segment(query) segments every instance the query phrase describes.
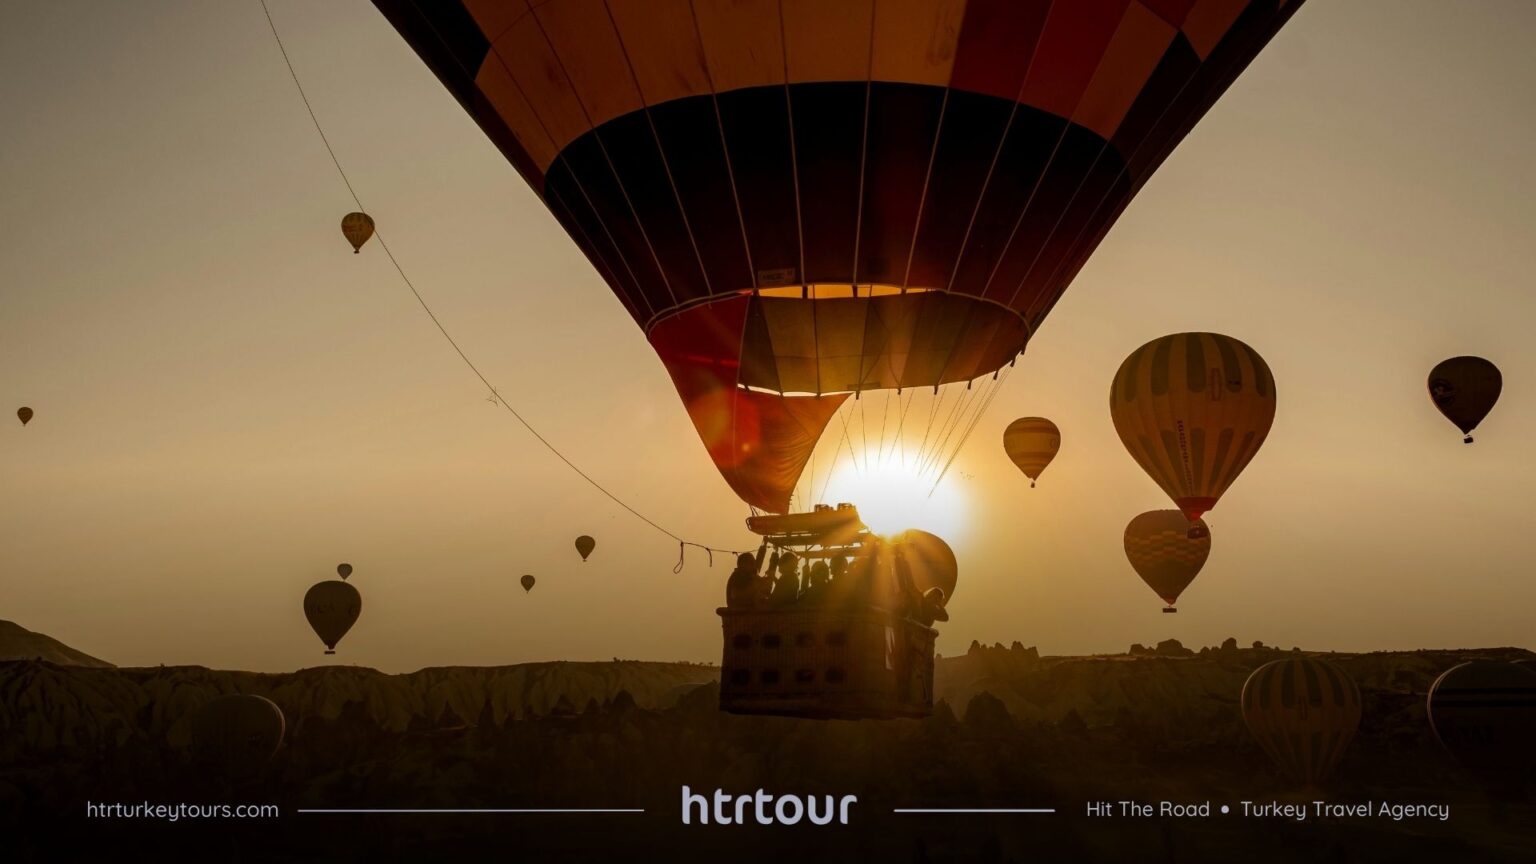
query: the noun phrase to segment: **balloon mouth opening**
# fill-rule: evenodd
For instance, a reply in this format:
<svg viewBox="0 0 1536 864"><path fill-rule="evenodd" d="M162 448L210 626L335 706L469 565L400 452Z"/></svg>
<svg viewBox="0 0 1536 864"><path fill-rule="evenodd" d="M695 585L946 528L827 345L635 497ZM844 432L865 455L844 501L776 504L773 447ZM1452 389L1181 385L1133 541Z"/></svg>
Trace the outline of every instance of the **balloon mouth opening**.
<svg viewBox="0 0 1536 864"><path fill-rule="evenodd" d="M1187 497L1175 499L1174 503L1190 522L1194 522L1201 518L1204 514L1214 508L1217 499L1210 497Z"/></svg>

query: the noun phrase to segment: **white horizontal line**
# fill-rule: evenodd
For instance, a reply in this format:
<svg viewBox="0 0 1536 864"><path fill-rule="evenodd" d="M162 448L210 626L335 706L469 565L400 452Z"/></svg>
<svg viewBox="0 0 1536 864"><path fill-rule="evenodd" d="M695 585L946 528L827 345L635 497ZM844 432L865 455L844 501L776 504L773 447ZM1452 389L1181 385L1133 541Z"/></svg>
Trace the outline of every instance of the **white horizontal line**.
<svg viewBox="0 0 1536 864"><path fill-rule="evenodd" d="M896 808L892 813L918 814L1052 814L1057 811L1053 808L905 808Z"/></svg>
<svg viewBox="0 0 1536 864"><path fill-rule="evenodd" d="M565 813L645 813L644 809L598 808L526 808L512 809L508 808L456 809L383 809L350 808L346 809L298 809L296 813L321 814L542 814Z"/></svg>

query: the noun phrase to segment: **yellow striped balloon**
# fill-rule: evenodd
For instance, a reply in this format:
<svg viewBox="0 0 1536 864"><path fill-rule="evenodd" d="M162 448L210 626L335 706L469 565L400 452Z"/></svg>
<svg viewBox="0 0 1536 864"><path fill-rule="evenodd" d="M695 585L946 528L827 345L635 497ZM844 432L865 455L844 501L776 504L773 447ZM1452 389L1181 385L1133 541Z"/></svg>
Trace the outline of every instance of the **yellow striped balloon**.
<svg viewBox="0 0 1536 864"><path fill-rule="evenodd" d="M1208 557L1211 546L1210 532L1203 520L1197 520L1193 528L1181 512L1176 510L1161 510L1142 513L1131 520L1124 532L1124 547L1127 558L1140 577L1167 605L1164 612L1177 612L1173 607L1180 595L1200 572Z"/></svg>
<svg viewBox="0 0 1536 864"><path fill-rule="evenodd" d="M1356 733L1361 719L1361 697L1356 683L1334 664L1300 655L1267 663L1251 673L1242 690L1241 703L1243 719L1259 744L1286 774L1302 785L1316 788L1328 778Z"/></svg>
<svg viewBox="0 0 1536 864"><path fill-rule="evenodd" d="M360 248L373 236L375 229L374 220L367 214L360 212L352 212L343 217L341 225L344 236L354 248L354 254L360 253Z"/></svg>
<svg viewBox="0 0 1536 864"><path fill-rule="evenodd" d="M1215 333L1180 333L1150 341L1127 357L1113 379L1109 407L1116 430L1131 455L1191 522L1210 510L1257 452L1272 426L1276 403L1275 381L1266 363L1250 346L1236 339Z"/></svg>
<svg viewBox="0 0 1536 864"><path fill-rule="evenodd" d="M1060 433L1055 424L1048 419L1037 417L1025 417L1013 421L1004 432L1003 443L1008 456L1031 481L1032 489L1040 475L1055 457L1060 448Z"/></svg>

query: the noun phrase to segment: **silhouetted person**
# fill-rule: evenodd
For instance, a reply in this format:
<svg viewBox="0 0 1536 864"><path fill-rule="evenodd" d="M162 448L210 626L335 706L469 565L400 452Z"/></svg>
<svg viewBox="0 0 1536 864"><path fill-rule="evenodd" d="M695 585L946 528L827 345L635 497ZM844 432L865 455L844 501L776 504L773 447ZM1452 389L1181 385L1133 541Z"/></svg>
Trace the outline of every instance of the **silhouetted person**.
<svg viewBox="0 0 1536 864"><path fill-rule="evenodd" d="M825 598L830 583L830 572L827 562L818 560L811 567L804 591L801 596L802 600L810 600L818 602Z"/></svg>
<svg viewBox="0 0 1536 864"><path fill-rule="evenodd" d="M728 608L749 608L756 604L759 588L758 583L758 560L750 553L739 554L736 567L728 578L726 596L726 604Z"/></svg>
<svg viewBox="0 0 1536 864"><path fill-rule="evenodd" d="M787 605L794 602L798 598L800 581L798 571L799 558L792 552L786 551L780 555L778 570L780 576L774 583L769 599L770 605Z"/></svg>
<svg viewBox="0 0 1536 864"><path fill-rule="evenodd" d="M842 578L847 573L848 565L848 561L845 556L839 555L831 558L830 569L830 575L834 580Z"/></svg>
<svg viewBox="0 0 1536 864"><path fill-rule="evenodd" d="M873 604L873 592L874 582L880 566L880 559L878 551L873 544L862 546L851 561L847 563L842 574L837 574L832 584L831 594L839 605L851 611L867 611Z"/></svg>
<svg viewBox="0 0 1536 864"><path fill-rule="evenodd" d="M935 621L947 622L949 617L945 608L946 599L943 589L938 587L932 587L923 593L916 615L916 620L930 628Z"/></svg>

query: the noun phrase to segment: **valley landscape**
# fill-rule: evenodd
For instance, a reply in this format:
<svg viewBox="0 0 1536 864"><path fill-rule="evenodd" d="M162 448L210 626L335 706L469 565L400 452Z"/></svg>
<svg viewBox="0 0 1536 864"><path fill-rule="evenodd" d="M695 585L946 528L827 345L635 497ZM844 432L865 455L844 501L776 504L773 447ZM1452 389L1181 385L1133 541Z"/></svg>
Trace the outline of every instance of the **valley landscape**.
<svg viewBox="0 0 1536 864"><path fill-rule="evenodd" d="M825 854L875 854L895 860L1110 860L1130 842L1155 861L1250 860L1389 861L1521 861L1536 838L1523 790L1489 790L1463 771L1436 742L1425 716L1425 693L1440 671L1471 659L1520 660L1534 655L1519 649L1323 654L1359 682L1364 706L1362 727L1325 794L1330 802L1448 803L1451 819L1224 817L1189 819L1086 816L1087 802L1121 800L1305 804L1324 796L1281 777L1245 729L1236 703L1252 669L1290 650L1226 645L1192 650L1172 642L1119 655L1051 658L1021 644L981 646L937 662L934 715L924 720L829 722L722 714L715 666L621 660L424 669L400 676L340 665L271 675L187 667L111 668L18 658L16 642L0 645L0 708L0 811L22 839L22 860L104 852L127 843L140 850L197 840L230 860L360 860L389 855L420 860L491 847L520 856L595 860L678 844L743 860L773 860L813 840ZM261 775L235 787L215 780L189 758L189 721L199 704L232 691L265 695L282 708L287 726L282 747ZM858 795L850 827L683 826L679 801L683 785L707 791ZM277 803L280 817L249 822L135 819L85 819L85 802ZM299 809L494 808L643 808L635 814L300 814ZM1056 808L1056 814L971 818L893 814L893 808L1025 806Z"/></svg>

